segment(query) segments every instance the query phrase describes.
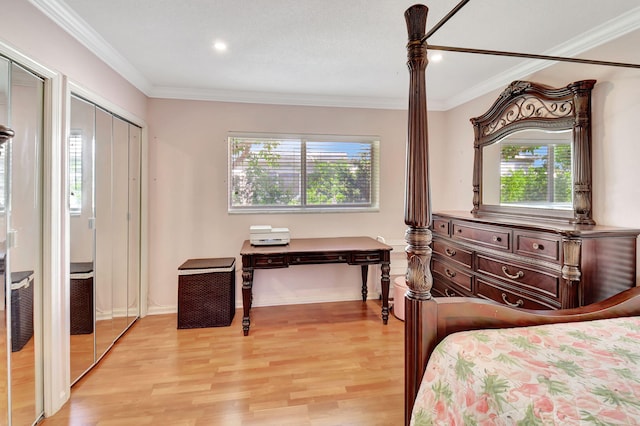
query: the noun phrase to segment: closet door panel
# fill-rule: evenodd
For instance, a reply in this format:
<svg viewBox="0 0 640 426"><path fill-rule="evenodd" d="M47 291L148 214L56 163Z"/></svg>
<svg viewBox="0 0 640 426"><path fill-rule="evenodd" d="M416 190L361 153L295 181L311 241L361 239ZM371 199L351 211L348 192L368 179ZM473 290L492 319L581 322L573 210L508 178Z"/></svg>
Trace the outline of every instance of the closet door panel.
<svg viewBox="0 0 640 426"><path fill-rule="evenodd" d="M112 150L112 115L96 107L95 136L95 230L96 239L95 270L95 283L96 287L95 300L96 359L100 358L113 343L118 334L114 324L113 297L112 287L113 283L113 246L114 236L112 232Z"/></svg>
<svg viewBox="0 0 640 426"><path fill-rule="evenodd" d="M10 327L10 319L6 307L6 302L10 296L10 287L5 280L6 236L7 227L5 206L6 206L5 190L7 182L5 171L6 167L8 143L3 143L0 147L0 257L0 276L2 288L2 292L0 292L0 425L7 425L9 417L9 393L8 358L10 351L8 347L8 331ZM0 57L0 124L8 126L9 122L8 117L8 105L9 91L8 87L9 75L9 62L5 59Z"/></svg>
<svg viewBox="0 0 640 426"><path fill-rule="evenodd" d="M128 216L129 220L128 227L128 284L127 289L128 293L127 300L128 309L127 314L128 322L131 323L139 317L140 303L140 235L141 188L140 186L141 178L141 130L139 127L129 124L129 146L128 159L129 163L128 180Z"/></svg>
<svg viewBox="0 0 640 426"><path fill-rule="evenodd" d="M93 165L95 128L95 106L79 98L72 97L70 107L70 135L68 143L69 182L70 188L70 257L71 261L70 292L70 352L71 360L70 371L72 384L95 363L95 327L94 320L95 270L94 259L95 241L93 221L94 215L93 207L94 203L94 169Z"/></svg>
<svg viewBox="0 0 640 426"><path fill-rule="evenodd" d="M128 241L128 206L129 202L128 193L128 170L129 123L113 116L113 139L112 188L113 192L112 203L112 230L113 266L112 271L113 277L112 288L114 319L114 328L122 333L128 325L127 313L128 299L128 258L129 254Z"/></svg>
<svg viewBox="0 0 640 426"><path fill-rule="evenodd" d="M44 81L17 65L11 64L10 126L15 134L8 151L10 162L8 169L10 174L9 201L6 207L9 228L15 237L13 245L9 248L8 268L10 272L12 333L11 338L11 417L13 425L32 424L43 414L42 329L42 157L43 148L42 137Z"/></svg>

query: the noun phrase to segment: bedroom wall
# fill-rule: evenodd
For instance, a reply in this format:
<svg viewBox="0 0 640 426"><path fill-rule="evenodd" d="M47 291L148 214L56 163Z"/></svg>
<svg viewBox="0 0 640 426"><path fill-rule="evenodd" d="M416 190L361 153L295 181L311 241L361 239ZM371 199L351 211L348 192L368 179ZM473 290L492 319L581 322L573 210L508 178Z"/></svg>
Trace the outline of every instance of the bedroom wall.
<svg viewBox="0 0 640 426"><path fill-rule="evenodd" d="M403 240L406 227L404 223L404 171L407 111L367 109L304 107L158 99L149 99L149 237L150 281L149 308L151 313L175 311L177 299L177 269L186 259L202 257L236 257L236 305L241 307L241 261L239 251L251 224L269 224L275 227L289 227L292 238L364 235L373 237L382 236L388 241ZM381 136L380 211L371 213L277 214L228 214L227 208L227 136L229 131L369 135ZM310 265L277 270L257 270L254 277L254 306L360 299L360 268L344 265ZM371 267L368 285L373 288L375 280L379 280L379 269ZM435 119L442 113L434 113L434 123L429 130L435 134L439 133L441 120Z"/></svg>

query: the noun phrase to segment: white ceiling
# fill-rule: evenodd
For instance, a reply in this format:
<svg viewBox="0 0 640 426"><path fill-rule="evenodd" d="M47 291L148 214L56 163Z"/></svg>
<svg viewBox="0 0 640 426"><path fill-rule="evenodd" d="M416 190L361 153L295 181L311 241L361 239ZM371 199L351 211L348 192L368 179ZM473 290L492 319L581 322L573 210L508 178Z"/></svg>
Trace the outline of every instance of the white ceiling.
<svg viewBox="0 0 640 426"><path fill-rule="evenodd" d="M407 39L404 12L416 0L29 0L147 95L153 97L306 105L388 108L406 108L408 85L405 47ZM597 46L640 30L640 0L472 0L428 40L428 44L565 56L575 56ZM542 68L551 63L502 57L443 52L444 61L430 64L427 71L429 109L448 109ZM429 9L428 31L457 4L459 0L433 0L425 2ZM228 43L227 52L217 53L211 46L216 39ZM640 57L636 54L606 60L640 63ZM626 52L638 52L631 45Z"/></svg>

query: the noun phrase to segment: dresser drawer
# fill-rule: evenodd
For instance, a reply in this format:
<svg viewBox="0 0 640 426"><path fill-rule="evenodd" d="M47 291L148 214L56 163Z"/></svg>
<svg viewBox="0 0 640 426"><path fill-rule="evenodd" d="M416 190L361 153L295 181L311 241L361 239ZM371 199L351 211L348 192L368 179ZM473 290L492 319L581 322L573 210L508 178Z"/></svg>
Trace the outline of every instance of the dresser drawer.
<svg viewBox="0 0 640 426"><path fill-rule="evenodd" d="M516 253L526 256L543 259L556 262L560 262L560 256L561 238L553 235L529 233L527 232L514 231L514 249Z"/></svg>
<svg viewBox="0 0 640 426"><path fill-rule="evenodd" d="M470 292L465 292L457 286L448 285L445 281L440 279L436 276L434 276L432 292L434 296L439 297L474 297Z"/></svg>
<svg viewBox="0 0 640 426"><path fill-rule="evenodd" d="M549 301L549 302L538 299L534 297L525 295L517 291L500 286L478 278L477 281L477 296L482 298L489 299L514 307L529 309L545 310L550 309L558 309L560 305Z"/></svg>
<svg viewBox="0 0 640 426"><path fill-rule="evenodd" d="M529 289L538 292L556 299L559 297L559 276L551 273L546 273L540 270L534 270L519 264L511 262L506 262L477 254L477 272L489 275L511 283L516 286Z"/></svg>
<svg viewBox="0 0 640 426"><path fill-rule="evenodd" d="M463 266L470 268L472 267L472 251L467 250L459 247L448 244L445 242L438 239L434 239L432 247L433 248L433 252L459 263Z"/></svg>
<svg viewBox="0 0 640 426"><path fill-rule="evenodd" d="M511 232L507 229L496 227L477 227L471 224L464 222L452 221L452 238L456 240L465 241L469 243L478 244L488 247L505 251L511 251Z"/></svg>
<svg viewBox="0 0 640 426"><path fill-rule="evenodd" d="M449 220L437 218L434 218L432 227L434 233L445 236L449 236L450 234L450 224Z"/></svg>
<svg viewBox="0 0 640 426"><path fill-rule="evenodd" d="M463 271L448 264L440 261L436 259L433 259L432 264L432 271L439 274L456 285L467 291L472 292L472 284L473 280L471 274Z"/></svg>

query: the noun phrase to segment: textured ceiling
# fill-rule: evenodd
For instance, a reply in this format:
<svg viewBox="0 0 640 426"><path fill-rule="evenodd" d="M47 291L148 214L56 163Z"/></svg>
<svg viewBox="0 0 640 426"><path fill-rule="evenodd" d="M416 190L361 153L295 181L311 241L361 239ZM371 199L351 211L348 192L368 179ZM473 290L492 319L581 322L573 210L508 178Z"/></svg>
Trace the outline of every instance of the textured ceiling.
<svg viewBox="0 0 640 426"><path fill-rule="evenodd" d="M350 106L382 108L405 108L408 84L405 47L407 36L403 13L415 0L29 0L149 96L193 99L309 105ZM595 1L591 0L472 0L428 40L428 44L568 56L575 56L592 48L640 29L640 0ZM447 109L522 77L551 63L501 57L443 52L444 60L427 68L429 109ZM424 3L430 8L427 29L431 28L457 4L457 0L432 0ZM218 53L212 49L213 42L219 39L229 44L226 52ZM635 47L628 57L606 58L610 60L631 62Z"/></svg>

